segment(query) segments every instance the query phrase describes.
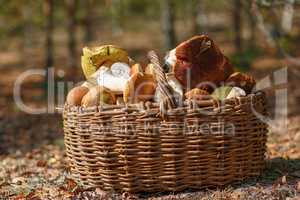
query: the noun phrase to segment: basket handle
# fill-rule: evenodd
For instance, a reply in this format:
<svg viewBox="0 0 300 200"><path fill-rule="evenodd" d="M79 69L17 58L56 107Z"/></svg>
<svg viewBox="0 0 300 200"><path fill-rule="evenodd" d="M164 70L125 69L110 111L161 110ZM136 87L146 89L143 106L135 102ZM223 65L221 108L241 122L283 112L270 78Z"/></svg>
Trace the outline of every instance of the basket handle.
<svg viewBox="0 0 300 200"><path fill-rule="evenodd" d="M154 67L155 77L158 84L158 88L163 99L162 100L160 103L160 111L163 115L164 114L166 110L171 109L176 107L176 102L174 98L173 91L167 80L163 69L160 63L158 55L154 52L156 51L149 51L148 53L148 57L150 61L153 65Z"/></svg>

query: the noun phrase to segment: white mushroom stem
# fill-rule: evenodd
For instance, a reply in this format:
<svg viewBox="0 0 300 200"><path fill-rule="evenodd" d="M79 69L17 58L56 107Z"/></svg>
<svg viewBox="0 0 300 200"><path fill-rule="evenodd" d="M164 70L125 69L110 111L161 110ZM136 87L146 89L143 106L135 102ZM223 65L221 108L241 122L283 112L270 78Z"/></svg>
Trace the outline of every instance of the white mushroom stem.
<svg viewBox="0 0 300 200"><path fill-rule="evenodd" d="M165 75L167 76L166 77L169 84L172 88L174 92L182 97L183 97L183 90L182 86L179 82L175 77L173 73L169 73Z"/></svg>
<svg viewBox="0 0 300 200"><path fill-rule="evenodd" d="M242 96L246 96L246 92L242 89L238 87L233 87L226 97L226 99L238 97Z"/></svg>
<svg viewBox="0 0 300 200"><path fill-rule="evenodd" d="M183 90L182 86L179 82L175 77L173 73L167 73L166 76L168 83L171 87L173 91L173 94L175 98L177 103L181 103L181 102L183 99ZM162 96L159 90L160 89L157 89L154 96L154 100L157 102L163 101L162 100Z"/></svg>
<svg viewBox="0 0 300 200"><path fill-rule="evenodd" d="M97 72L100 74L97 74L97 81L98 85L102 86L116 93L122 93L125 89L126 83L128 79L122 77L118 77L113 75L109 68L105 67L101 67Z"/></svg>
<svg viewBox="0 0 300 200"><path fill-rule="evenodd" d="M130 72L131 70L128 64L126 63L121 62L117 62L113 64L110 68L111 71L114 76L123 78L128 79L130 78Z"/></svg>
<svg viewBox="0 0 300 200"><path fill-rule="evenodd" d="M172 70L169 71L172 71L176 63L176 49L172 49L174 50L169 51L166 57L165 58L165 63L169 66L171 66Z"/></svg>

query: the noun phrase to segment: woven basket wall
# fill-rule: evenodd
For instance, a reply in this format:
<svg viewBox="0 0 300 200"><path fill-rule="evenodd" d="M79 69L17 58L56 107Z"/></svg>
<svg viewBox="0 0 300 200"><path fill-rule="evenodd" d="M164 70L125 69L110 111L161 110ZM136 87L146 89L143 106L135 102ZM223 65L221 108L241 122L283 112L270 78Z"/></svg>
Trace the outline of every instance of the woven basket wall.
<svg viewBox="0 0 300 200"><path fill-rule="evenodd" d="M137 104L104 106L87 108L77 107L65 105L63 114L66 151L72 174L86 185L100 187L106 190L137 192L178 191L188 188L198 189L210 186L222 186L232 182L243 180L250 177L259 175L264 167L264 155L266 151L267 125L257 117L266 115L266 97L261 91L244 97L228 99L224 101L209 100L184 102L180 107L167 108L162 115L161 105L149 102Z"/></svg>

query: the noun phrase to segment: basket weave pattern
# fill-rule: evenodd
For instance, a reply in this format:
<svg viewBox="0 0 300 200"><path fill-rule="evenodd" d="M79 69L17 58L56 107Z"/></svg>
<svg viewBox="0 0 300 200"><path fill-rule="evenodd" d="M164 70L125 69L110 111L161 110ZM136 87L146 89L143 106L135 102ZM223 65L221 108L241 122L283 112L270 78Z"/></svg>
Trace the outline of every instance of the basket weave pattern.
<svg viewBox="0 0 300 200"><path fill-rule="evenodd" d="M72 174L86 185L100 187L106 190L125 191L133 192L178 191L188 188L198 189L210 186L222 186L235 181L240 181L246 178L259 175L264 167L264 155L266 151L267 124L261 121L253 111L254 110L262 116L266 116L266 97L261 91L244 97L228 99L221 102L214 100L186 101L182 106L164 109L164 102L159 104L150 102L137 104L104 106L85 108L65 105L63 114L66 151ZM164 80L158 80L160 87L164 87ZM169 98L166 104L173 105ZM159 65L154 59L153 63Z"/></svg>
<svg viewBox="0 0 300 200"><path fill-rule="evenodd" d="M64 127L66 151L73 174L86 184L93 186L99 186L107 190L117 190L137 192L142 191L154 191L159 190L176 191L186 188L199 188L209 186L218 186L227 184L233 181L239 181L249 177L259 175L264 166L264 158L267 129L267 125L257 118L251 111L251 105L258 113L266 114L265 96L261 93L242 98L238 101L228 100L221 106L210 101L206 101L194 105L188 105L168 111L166 120L159 117L159 106L155 104L139 105L132 105L125 107L118 106L87 108L65 106L64 115ZM203 114L203 110L210 113Z"/></svg>

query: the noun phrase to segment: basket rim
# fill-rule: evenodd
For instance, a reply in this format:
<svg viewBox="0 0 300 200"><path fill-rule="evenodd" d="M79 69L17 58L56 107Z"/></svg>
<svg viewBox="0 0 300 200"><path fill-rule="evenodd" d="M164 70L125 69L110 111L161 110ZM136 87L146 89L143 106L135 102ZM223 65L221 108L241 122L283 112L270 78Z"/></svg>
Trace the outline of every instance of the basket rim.
<svg viewBox="0 0 300 200"><path fill-rule="evenodd" d="M177 106L176 108L171 108L167 111L174 111L184 109L188 107L191 108L203 108L208 107L219 108L222 106L228 105L235 106L247 103L250 103L254 101L254 99L261 98L265 97L265 91L257 91L254 93L248 94L247 96L237 97L221 100L214 99L204 100L187 100L183 101L182 105ZM111 114L123 113L124 110L129 110L136 111L149 110L159 108L159 103L147 101L147 102L134 103L130 103L121 105L103 105L87 107L79 106L74 106L65 104L63 109L66 110L73 111L81 113L85 113L95 111L110 111Z"/></svg>

